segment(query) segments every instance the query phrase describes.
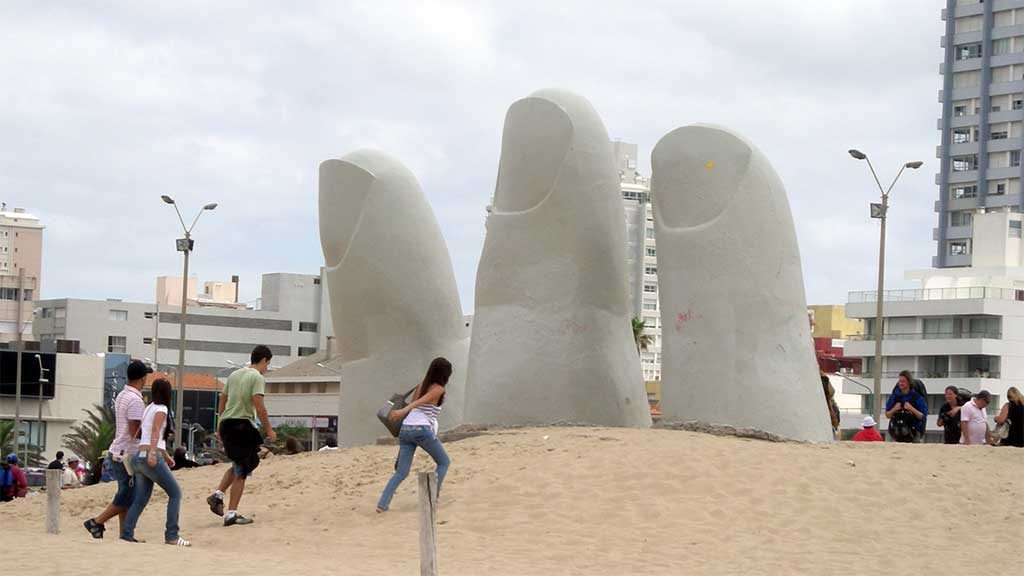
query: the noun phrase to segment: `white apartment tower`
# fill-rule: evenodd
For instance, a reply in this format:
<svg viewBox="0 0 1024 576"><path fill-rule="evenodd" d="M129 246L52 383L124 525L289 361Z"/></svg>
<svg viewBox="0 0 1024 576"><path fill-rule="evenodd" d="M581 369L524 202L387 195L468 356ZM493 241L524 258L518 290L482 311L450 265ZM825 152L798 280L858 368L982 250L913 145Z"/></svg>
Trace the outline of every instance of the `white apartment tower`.
<svg viewBox="0 0 1024 576"><path fill-rule="evenodd" d="M641 362L645 381L659 381L661 374L661 326L658 291L656 248L649 180L638 171L638 148L636 144L613 141L612 146L620 181L625 210L626 240L625 252L629 277L629 299L633 317L645 320L645 334L651 337L651 342L645 351L641 351Z"/></svg>

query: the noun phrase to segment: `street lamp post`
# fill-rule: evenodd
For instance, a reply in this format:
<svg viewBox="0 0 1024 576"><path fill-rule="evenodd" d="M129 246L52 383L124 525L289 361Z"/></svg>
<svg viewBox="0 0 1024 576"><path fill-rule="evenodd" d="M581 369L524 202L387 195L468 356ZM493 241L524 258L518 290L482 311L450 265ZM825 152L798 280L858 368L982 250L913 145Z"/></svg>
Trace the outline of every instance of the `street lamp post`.
<svg viewBox="0 0 1024 576"><path fill-rule="evenodd" d="M923 162L919 161L908 162L903 165L887 189L883 188L867 155L857 149L850 149L849 153L854 159L866 161L881 194L881 204L871 204L871 217L880 219L880 232L876 302L874 374L873 415L876 422L880 422L881 410L882 350L884 327L883 305L884 297L884 273L886 226L889 195L898 179L906 168L916 169L922 166Z"/></svg>
<svg viewBox="0 0 1024 576"><path fill-rule="evenodd" d="M179 358L177 376L177 390L175 406L176 416L174 420L175 427L174 436L175 445L182 446L182 429L184 382L185 348L187 301L187 290L189 259L190 253L194 247L194 242L191 237L191 232L204 210L212 210L217 207L217 203L208 203L198 212L191 226L186 227L175 200L166 194L160 197L165 203L173 205L183 229L184 237L176 240L177 250L184 253L184 266L182 282L180 324Z"/></svg>

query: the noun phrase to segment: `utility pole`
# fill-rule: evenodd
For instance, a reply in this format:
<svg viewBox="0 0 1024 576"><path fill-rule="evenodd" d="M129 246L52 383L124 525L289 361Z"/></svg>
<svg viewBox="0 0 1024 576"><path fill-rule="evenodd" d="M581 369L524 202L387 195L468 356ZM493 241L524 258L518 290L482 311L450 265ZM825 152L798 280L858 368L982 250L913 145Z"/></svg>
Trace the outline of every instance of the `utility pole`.
<svg viewBox="0 0 1024 576"><path fill-rule="evenodd" d="M21 420L20 411L21 407L22 371L22 338L24 280L25 273L23 267L19 267L18 276L18 287L15 300L17 308L16 315L17 322L16 329L15 349L16 355L16 377L14 447L14 453L17 454L18 450L21 431ZM27 444L26 442L25 453L25 461L27 461Z"/></svg>

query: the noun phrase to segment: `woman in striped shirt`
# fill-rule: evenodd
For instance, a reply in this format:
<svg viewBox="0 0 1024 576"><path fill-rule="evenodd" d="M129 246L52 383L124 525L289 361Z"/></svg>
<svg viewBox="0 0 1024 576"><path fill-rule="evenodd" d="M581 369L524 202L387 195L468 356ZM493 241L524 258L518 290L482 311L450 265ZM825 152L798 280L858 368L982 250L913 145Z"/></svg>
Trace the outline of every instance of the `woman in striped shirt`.
<svg viewBox="0 0 1024 576"><path fill-rule="evenodd" d="M396 490L409 473L416 447L424 449L436 463L437 483L438 493L450 463L450 460L437 436L437 417L444 402L445 388L452 372L452 365L446 358L438 357L432 361L424 378L413 396L413 401L402 409L392 411L389 416L393 420L404 420L399 435L400 448L395 471L384 490L377 505L377 513L387 511Z"/></svg>

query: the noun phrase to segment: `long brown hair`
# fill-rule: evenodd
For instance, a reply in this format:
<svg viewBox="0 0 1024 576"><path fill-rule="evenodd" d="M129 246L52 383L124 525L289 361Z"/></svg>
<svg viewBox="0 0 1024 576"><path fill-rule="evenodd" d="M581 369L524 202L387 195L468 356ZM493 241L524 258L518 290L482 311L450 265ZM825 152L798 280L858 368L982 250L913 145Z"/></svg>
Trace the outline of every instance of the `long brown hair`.
<svg viewBox="0 0 1024 576"><path fill-rule="evenodd" d="M417 399L423 396L429 389L432 384L438 384L445 388L452 373L452 365L445 357L436 357L431 363L427 371L423 380L417 390L413 400ZM437 401L437 406L442 406L446 395L442 394L441 398Z"/></svg>
<svg viewBox="0 0 1024 576"><path fill-rule="evenodd" d="M1010 387L1007 391L1007 399L1011 402L1018 405L1024 405L1024 397L1019 390L1015 387Z"/></svg>

